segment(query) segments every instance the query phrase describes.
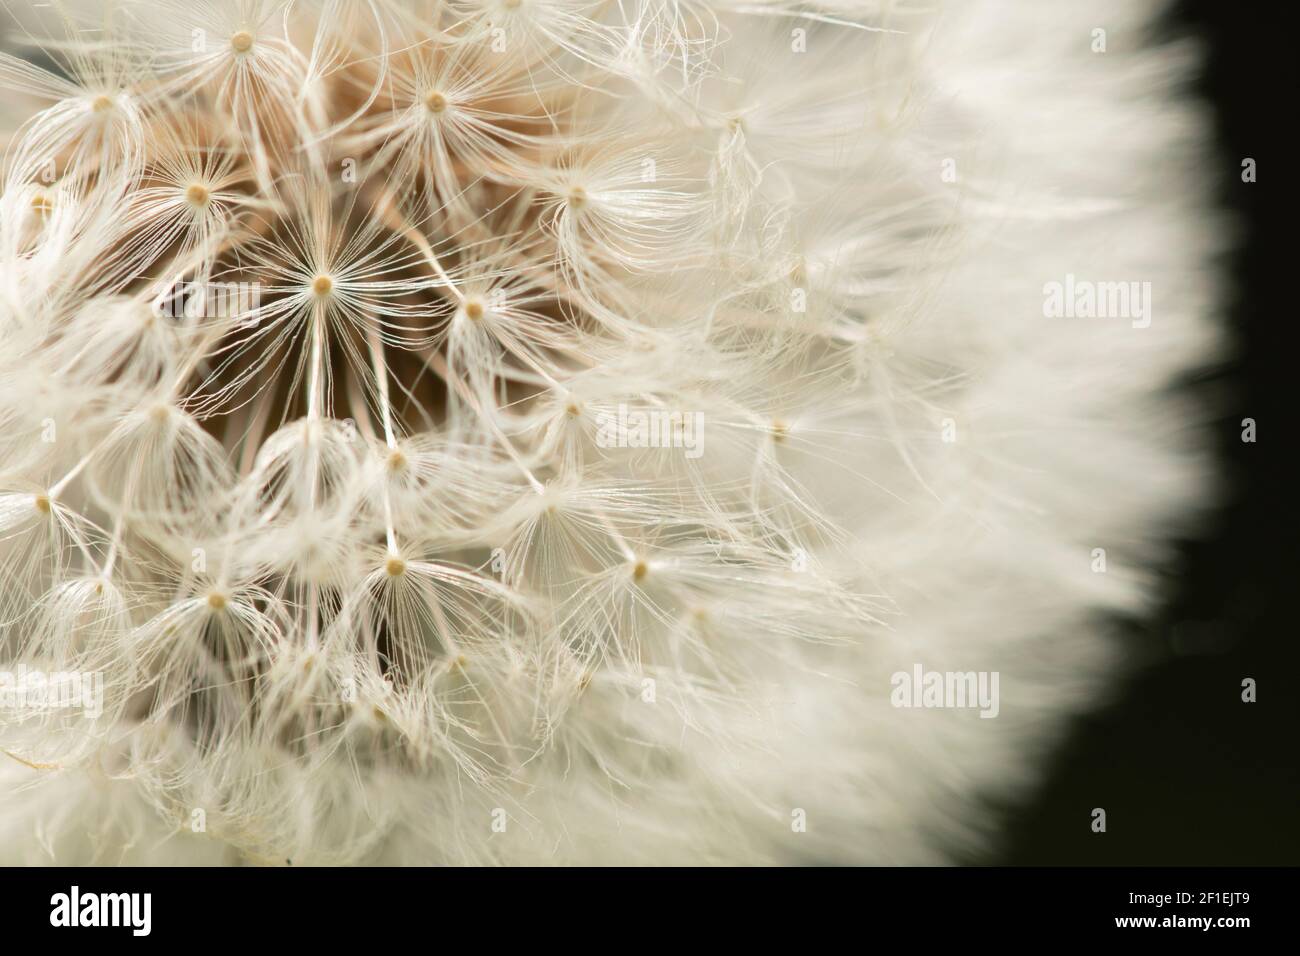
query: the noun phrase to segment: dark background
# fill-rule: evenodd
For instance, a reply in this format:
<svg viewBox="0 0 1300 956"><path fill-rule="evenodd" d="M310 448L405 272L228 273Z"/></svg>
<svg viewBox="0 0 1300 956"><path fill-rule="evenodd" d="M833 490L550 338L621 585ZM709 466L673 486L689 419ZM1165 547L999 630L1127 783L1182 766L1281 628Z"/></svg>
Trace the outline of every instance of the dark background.
<svg viewBox="0 0 1300 956"><path fill-rule="evenodd" d="M1000 807L1001 840L994 853L968 863L1157 865L1300 864L1300 655L1297 488L1292 469L1294 398L1300 385L1294 328L1300 317L1300 244L1295 187L1297 147L1297 18L1293 3L1182 0L1167 19L1167 35L1199 37L1208 57L1195 90L1213 105L1216 125L1216 200L1238 218L1237 240L1223 263L1230 277L1224 316L1237 340L1234 359L1191 377L1184 387L1205 398L1216 421L1218 454L1227 478L1227 494L1199 537L1182 542L1179 562L1167 572L1168 607L1154 622L1124 624L1125 639L1144 663L1109 708L1078 721L1053 760L1047 782L1025 805ZM1097 835L1090 828L1092 807L1107 809L1107 831ZM1257 703L1241 702L1241 681L1248 676L1257 681ZM1257 182L1241 182L1241 161L1248 156L1257 160ZM1256 443L1241 442L1242 418L1257 422Z"/></svg>

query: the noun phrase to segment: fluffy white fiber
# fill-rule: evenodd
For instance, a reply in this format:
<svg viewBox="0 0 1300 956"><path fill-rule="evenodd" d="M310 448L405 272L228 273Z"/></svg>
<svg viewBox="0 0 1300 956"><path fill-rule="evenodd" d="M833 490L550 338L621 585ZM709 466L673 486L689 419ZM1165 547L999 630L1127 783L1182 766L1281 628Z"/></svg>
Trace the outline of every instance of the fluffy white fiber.
<svg viewBox="0 0 1300 956"><path fill-rule="evenodd" d="M0 68L5 155L0 236L0 670L101 676L100 712L28 704L0 712L0 860L11 863L931 863L987 843L986 800L1023 792L1067 714L1097 701L1117 674L1107 616L1149 608L1165 540L1205 491L1195 412L1169 396L1170 382L1214 352L1212 230L1200 177L1205 122L1181 91L1195 51L1153 40L1150 3L897 0L145 0L122 3L13 5ZM895 706L891 674L930 671L999 674L998 712ZM1149 282L1144 315L1048 317L1045 285ZM635 415L679 413L647 448Z"/></svg>

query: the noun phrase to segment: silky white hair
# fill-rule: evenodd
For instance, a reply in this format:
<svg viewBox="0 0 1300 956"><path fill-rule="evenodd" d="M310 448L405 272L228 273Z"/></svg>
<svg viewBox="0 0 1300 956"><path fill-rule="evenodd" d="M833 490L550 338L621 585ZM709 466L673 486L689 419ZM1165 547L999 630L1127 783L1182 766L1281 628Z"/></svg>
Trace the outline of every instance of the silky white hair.
<svg viewBox="0 0 1300 956"><path fill-rule="evenodd" d="M1097 702L1123 669L1109 621L1152 608L1169 537L1208 493L1200 412L1172 390L1179 375L1216 354L1214 236L1204 185L1206 121L1184 90L1196 50L1152 33L1159 6L1130 0L936 3L907 0L131 0L14 7L0 69L6 147L0 215L0 625L0 860L12 863L927 863L988 848L988 802L1023 794L1068 715ZM998 675L997 708L901 705L896 674ZM103 679L94 708L17 692L31 673Z"/></svg>

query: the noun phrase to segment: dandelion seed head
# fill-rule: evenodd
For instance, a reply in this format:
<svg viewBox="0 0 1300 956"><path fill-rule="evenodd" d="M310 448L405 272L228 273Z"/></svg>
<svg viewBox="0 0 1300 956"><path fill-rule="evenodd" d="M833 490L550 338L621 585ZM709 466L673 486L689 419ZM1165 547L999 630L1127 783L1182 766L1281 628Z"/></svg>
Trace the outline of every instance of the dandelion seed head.
<svg viewBox="0 0 1300 956"><path fill-rule="evenodd" d="M448 1L414 15L396 3L176 5L142 0L94 16L33 3L21 16L56 68L10 56L0 76L11 97L0 235L0 665L104 674L104 712L69 729L56 715L0 724L0 748L61 773L18 779L30 766L0 762L0 861L56 862L534 863L937 862L934 837L974 827L975 801L941 782L996 796L1032 775L1023 753L1108 665L1100 637L1067 625L1144 606L1163 531L1195 497L1201 473L1186 425L1157 392L1213 346L1204 263L1212 221L1157 159L1195 127L1166 89L1183 62L1146 49L1104 83L1078 42L1095 20L1139 23L1133 3L1103 0L1103 12L1060 4L1061 28L975 0L939 14L923 4L724 4ZM1145 270L1171 304L1151 331L1035 319L1034 286L1066 271L1116 278ZM889 675L918 661L959 671L1015 667L998 721L931 719L890 705ZM520 824L503 840L482 812L510 798ZM786 807L817 807L818 824L799 834L779 824ZM175 832L177 807L206 809L206 833ZM1105 544L1110 570L1095 576L1077 558ZM195 26L218 43L196 51Z"/></svg>

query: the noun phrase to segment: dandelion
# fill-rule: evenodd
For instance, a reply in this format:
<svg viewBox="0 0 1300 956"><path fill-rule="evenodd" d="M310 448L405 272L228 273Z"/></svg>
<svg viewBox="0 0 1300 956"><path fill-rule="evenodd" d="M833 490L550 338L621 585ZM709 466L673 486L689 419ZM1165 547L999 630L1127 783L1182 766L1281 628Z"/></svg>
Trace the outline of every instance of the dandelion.
<svg viewBox="0 0 1300 956"><path fill-rule="evenodd" d="M1062 4L1054 21L971 3L944 16L908 2L461 0L440 3L139 0L85 19L57 4L15 9L23 41L0 54L0 83L8 92L0 218L0 668L101 674L104 704L92 718L41 712L0 720L0 857L10 861L340 863L931 861L942 836L979 823L975 792L998 796L1026 776L1022 746L1050 728L1069 697L1106 672L1095 612L1140 607L1165 528L1199 493L1202 465L1186 429L1166 416L1159 389L1211 347L1202 274L1208 216L1152 161L1191 126L1160 48L1110 53L1104 83L1079 39L1100 15ZM1151 329L1042 321L1036 287L1065 271L1125 277L1136 268L1169 295ZM920 660L930 669L1002 670L1008 692L995 722L891 707L889 674ZM1138 207L1195 238L1132 242ZM629 408L670 425L630 439ZM1107 575L1087 569L1096 542L1108 546ZM806 833L786 825L790 807L810 808Z"/></svg>

